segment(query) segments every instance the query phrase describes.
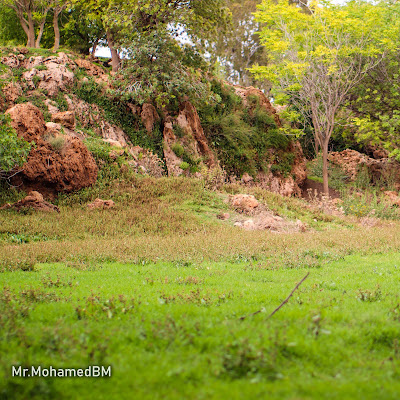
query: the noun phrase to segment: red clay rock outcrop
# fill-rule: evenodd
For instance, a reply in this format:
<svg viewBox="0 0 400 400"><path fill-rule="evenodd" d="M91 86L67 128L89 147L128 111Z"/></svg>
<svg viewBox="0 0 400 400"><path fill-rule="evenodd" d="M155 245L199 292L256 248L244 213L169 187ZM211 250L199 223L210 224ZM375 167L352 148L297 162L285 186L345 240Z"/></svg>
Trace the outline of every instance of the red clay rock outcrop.
<svg viewBox="0 0 400 400"><path fill-rule="evenodd" d="M36 210L48 212L60 212L58 207L44 200L43 195L36 191L31 191L25 198L13 204L7 204L1 207L0 209L14 209L18 211L28 208L32 208Z"/></svg>
<svg viewBox="0 0 400 400"><path fill-rule="evenodd" d="M140 114L142 122L145 127L146 131L150 134L152 133L156 123L161 120L160 119L160 118L157 112L157 111L153 105L148 103L144 103Z"/></svg>
<svg viewBox="0 0 400 400"><path fill-rule="evenodd" d="M185 101L181 104L179 113L176 119L169 117L164 125L164 155L169 176L177 176L182 175L185 171L181 168L183 161L182 156L173 151L174 145L180 145L184 150L188 154L194 159L201 160L198 166L205 165L209 168L214 168L217 164L214 154L210 148L202 127L200 119L194 106L189 101ZM182 138L175 134L175 129L180 129L183 133Z"/></svg>
<svg viewBox="0 0 400 400"><path fill-rule="evenodd" d="M348 149L341 152L333 152L329 154L329 161L341 167L342 169L347 175L351 181L355 180L360 172L363 168L367 170L370 178L374 182L378 182L381 178L386 178L390 176L396 183L400 183L400 165L399 163L388 158L375 159L351 149Z"/></svg>
<svg viewBox="0 0 400 400"><path fill-rule="evenodd" d="M33 144L27 160L22 169L13 179L14 184L25 189L35 189L47 194L54 194L58 192L71 192L91 185L96 182L98 169L94 159L81 140L73 137L65 136L61 139L62 148L55 149L46 135L49 135L41 111L35 106L30 103L16 105L7 111L12 120L12 125L17 132L18 136Z"/></svg>

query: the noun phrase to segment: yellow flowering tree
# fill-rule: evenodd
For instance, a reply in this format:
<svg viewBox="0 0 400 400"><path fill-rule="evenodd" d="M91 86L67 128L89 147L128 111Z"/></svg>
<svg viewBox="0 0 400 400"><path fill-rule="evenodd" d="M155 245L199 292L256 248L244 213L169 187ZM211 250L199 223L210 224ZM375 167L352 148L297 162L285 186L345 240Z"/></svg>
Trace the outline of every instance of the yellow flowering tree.
<svg viewBox="0 0 400 400"><path fill-rule="evenodd" d="M322 149L323 159L323 172L324 192L328 195L328 146L335 124L335 119L339 109L344 103L352 89L359 84L365 75L374 68L389 54L397 48L396 41L399 31L399 20L391 12L390 2L372 3L360 0L339 5L326 1L312 1L306 5L293 4L288 5L287 0L264 0L258 7L255 17L264 27L260 33L262 43L267 49L270 61L266 66L255 65L251 70L257 77L270 80L274 85L276 92L285 97L307 119L312 121L316 151Z"/></svg>

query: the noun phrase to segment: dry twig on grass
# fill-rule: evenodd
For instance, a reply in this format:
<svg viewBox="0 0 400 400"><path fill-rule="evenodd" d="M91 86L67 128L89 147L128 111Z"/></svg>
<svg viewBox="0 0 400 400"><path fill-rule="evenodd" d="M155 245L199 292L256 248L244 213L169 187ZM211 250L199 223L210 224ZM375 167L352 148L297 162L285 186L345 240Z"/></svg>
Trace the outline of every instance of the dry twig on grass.
<svg viewBox="0 0 400 400"><path fill-rule="evenodd" d="M308 272L304 277L295 287L284 301L266 318L271 318L277 311L285 305L294 293L299 287L306 279L309 275L310 273ZM243 320L246 318L250 316L253 316L257 314L262 312L265 309L261 309L257 311L248 315L243 316L238 319Z"/></svg>

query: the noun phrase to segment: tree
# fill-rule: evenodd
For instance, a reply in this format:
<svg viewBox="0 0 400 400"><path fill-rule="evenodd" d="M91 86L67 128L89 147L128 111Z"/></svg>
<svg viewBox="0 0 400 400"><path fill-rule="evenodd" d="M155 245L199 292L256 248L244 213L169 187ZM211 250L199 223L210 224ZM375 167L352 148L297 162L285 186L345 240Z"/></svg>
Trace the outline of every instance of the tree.
<svg viewBox="0 0 400 400"><path fill-rule="evenodd" d="M227 10L224 6L224 0L160 0L156 1L140 0L127 3L123 6L110 9L108 25L117 29L119 26L120 47L124 48L127 56L123 59L121 71L116 77L115 82L117 93L127 99L132 99L139 102L152 101L159 107L164 107L168 104L173 104L187 96L195 101L203 96L207 99L207 89L208 85L203 76L198 70L205 62L192 44L184 45L178 40L184 33L191 43L199 44L215 35L219 24L224 24L228 17Z"/></svg>
<svg viewBox="0 0 400 400"><path fill-rule="evenodd" d="M60 43L60 36L59 21L59 17L62 12L66 9L68 5L68 1L66 0L54 0L53 5L52 3L53 14L53 18L54 40L54 45L53 50L56 51L59 49Z"/></svg>
<svg viewBox="0 0 400 400"><path fill-rule="evenodd" d="M0 114L0 179L6 179L12 170L21 165L25 162L31 146L29 143L22 139L18 138L16 131L12 127L10 122L11 120L10 116L5 114Z"/></svg>
<svg viewBox="0 0 400 400"><path fill-rule="evenodd" d="M68 7L65 12L61 14L61 37L64 45L82 54L89 55L91 47L93 49L92 53L94 56L96 46L102 42L106 43L106 33L100 18L94 14L88 14L85 7L82 7L78 4L74 4L73 7Z"/></svg>
<svg viewBox="0 0 400 400"><path fill-rule="evenodd" d="M4 45L8 43L19 44L24 44L26 36L23 30L15 12L9 7L5 6L0 1L0 42Z"/></svg>
<svg viewBox="0 0 400 400"><path fill-rule="evenodd" d="M227 31L221 28L215 38L215 41L210 43L208 47L208 51L211 55L211 63L219 63L223 67L225 76L227 80L233 83L248 86L253 85L259 87L264 86L269 87L263 82L257 82L248 69L257 62L262 64L267 62L267 53L265 47L261 44L258 32L260 28L259 23L255 21L254 13L257 5L262 0L228 0L227 4L232 15L232 27Z"/></svg>
<svg viewBox="0 0 400 400"><path fill-rule="evenodd" d="M14 10L27 37L27 47L39 47L42 36L47 14L52 6L50 0L1 0L1 4L9 7ZM38 28L38 33L36 37L36 28Z"/></svg>
<svg viewBox="0 0 400 400"><path fill-rule="evenodd" d="M395 38L399 31L397 22L388 23L389 8L386 3L372 4L364 0L352 1L343 5L335 5L326 0L322 3L315 1L308 6L293 4L288 6L286 0L265 0L259 7L255 18L265 26L261 32L261 38L270 56L270 66L253 66L252 71L256 76L267 78L275 84L277 91L284 94L301 114L312 121L316 149L322 148L323 158L323 174L324 192L328 195L328 146L335 124L335 120L340 107L344 104L351 90L396 47Z"/></svg>

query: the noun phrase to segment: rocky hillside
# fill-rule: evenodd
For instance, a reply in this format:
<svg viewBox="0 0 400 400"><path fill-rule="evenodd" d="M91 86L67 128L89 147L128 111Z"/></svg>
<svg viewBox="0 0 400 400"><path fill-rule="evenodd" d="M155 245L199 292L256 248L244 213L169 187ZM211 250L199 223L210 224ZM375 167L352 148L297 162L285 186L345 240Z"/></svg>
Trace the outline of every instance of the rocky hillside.
<svg viewBox="0 0 400 400"><path fill-rule="evenodd" d="M112 163L123 169L129 168L139 173L157 176L165 175L174 176L184 175L198 177L211 176L228 178L250 186L258 185L287 196L300 194L300 187L306 177L305 161L300 145L281 133L282 122L266 96L258 89L231 86L214 78L210 79L211 89L220 101L197 109L187 98L174 109L158 111L152 103L134 104L109 94L114 82L108 71L103 65L62 53L54 54L48 52L31 54L26 48L3 51L0 67L0 84L2 88L0 99L0 111L8 113L19 136L35 143L21 172L13 176L13 182L25 189L35 189L49 195L59 192L71 192L94 183L105 164Z"/></svg>

